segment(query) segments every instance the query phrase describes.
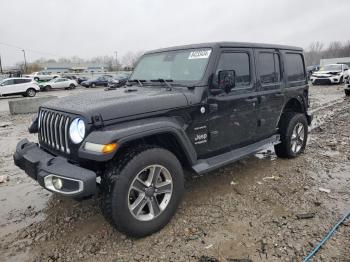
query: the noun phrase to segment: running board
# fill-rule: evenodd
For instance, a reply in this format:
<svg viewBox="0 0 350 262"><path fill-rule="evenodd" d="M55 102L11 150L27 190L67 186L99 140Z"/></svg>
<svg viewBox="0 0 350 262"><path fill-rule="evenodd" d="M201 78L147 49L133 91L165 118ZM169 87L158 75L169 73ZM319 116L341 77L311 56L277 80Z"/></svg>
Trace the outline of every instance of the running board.
<svg viewBox="0 0 350 262"><path fill-rule="evenodd" d="M199 159L196 164L192 166L192 167L196 173L201 174L208 172L226 165L241 159L245 157L253 154L265 148L267 144L272 144L272 145L280 143L280 135L275 135L271 137L238 149L233 150L229 152L213 157L206 159Z"/></svg>

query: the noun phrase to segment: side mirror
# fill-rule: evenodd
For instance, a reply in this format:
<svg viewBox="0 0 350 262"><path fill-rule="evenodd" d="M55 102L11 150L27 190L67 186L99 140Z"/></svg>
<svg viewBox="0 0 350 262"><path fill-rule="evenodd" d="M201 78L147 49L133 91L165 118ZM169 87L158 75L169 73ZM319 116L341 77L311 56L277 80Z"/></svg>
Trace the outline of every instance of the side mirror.
<svg viewBox="0 0 350 262"><path fill-rule="evenodd" d="M235 83L236 77L235 70L223 70L218 72L218 83L219 89L223 90L227 93L228 93L235 87Z"/></svg>

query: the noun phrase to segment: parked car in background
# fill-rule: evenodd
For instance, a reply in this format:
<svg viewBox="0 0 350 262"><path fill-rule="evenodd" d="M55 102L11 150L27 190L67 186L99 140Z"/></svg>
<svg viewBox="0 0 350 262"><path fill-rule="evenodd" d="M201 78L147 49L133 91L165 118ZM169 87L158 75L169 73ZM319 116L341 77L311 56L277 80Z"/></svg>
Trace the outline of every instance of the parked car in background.
<svg viewBox="0 0 350 262"><path fill-rule="evenodd" d="M67 78L68 79L77 81L78 79L79 78L73 75L62 75L63 78Z"/></svg>
<svg viewBox="0 0 350 262"><path fill-rule="evenodd" d="M85 81L82 82L81 85L87 88L92 87L100 86L104 86L107 87L108 85L108 81L114 76L110 75L102 75L104 76L100 76L94 79L89 80Z"/></svg>
<svg viewBox="0 0 350 262"><path fill-rule="evenodd" d="M116 75L118 76L111 78L108 82L108 88L118 88L124 86L128 80L129 76L130 78L131 73L127 72L125 73L121 73Z"/></svg>
<svg viewBox="0 0 350 262"><path fill-rule="evenodd" d="M60 77L60 76L56 74L52 74L47 72L34 72L34 73L27 75L22 75L25 77L32 78L37 81L47 81L55 78Z"/></svg>
<svg viewBox="0 0 350 262"><path fill-rule="evenodd" d="M329 64L321 67L319 71L313 73L310 78L311 82L315 85L320 84L341 84L345 82L349 77L349 69L348 65L344 64Z"/></svg>
<svg viewBox="0 0 350 262"><path fill-rule="evenodd" d="M48 91L52 89L64 88L65 89L73 89L77 87L78 86L77 81L66 78L55 78L50 81L40 84L40 89L43 90Z"/></svg>
<svg viewBox="0 0 350 262"><path fill-rule="evenodd" d="M89 80L89 78L87 77L82 76L77 78L77 83L80 84L85 81Z"/></svg>
<svg viewBox="0 0 350 262"><path fill-rule="evenodd" d="M307 69L307 73L309 80L312 74L320 69L320 65L311 65L313 66L308 66Z"/></svg>
<svg viewBox="0 0 350 262"><path fill-rule="evenodd" d="M37 94L35 93L41 90L40 89L36 81L32 79L24 78L9 78L2 80L0 83L0 96L18 95L22 95L26 97L33 97Z"/></svg>

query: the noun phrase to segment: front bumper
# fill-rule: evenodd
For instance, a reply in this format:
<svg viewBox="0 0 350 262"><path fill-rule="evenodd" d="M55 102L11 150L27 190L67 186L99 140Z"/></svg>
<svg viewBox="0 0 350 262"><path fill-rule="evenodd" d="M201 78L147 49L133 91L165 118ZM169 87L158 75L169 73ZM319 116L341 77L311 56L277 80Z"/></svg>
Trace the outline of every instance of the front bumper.
<svg viewBox="0 0 350 262"><path fill-rule="evenodd" d="M322 77L313 77L313 75L310 79L313 84L335 84L340 83L340 81L341 77L339 76Z"/></svg>
<svg viewBox="0 0 350 262"><path fill-rule="evenodd" d="M16 146L16 151L13 156L15 165L21 168L29 176L38 182L43 187L49 190L62 195L78 197L84 197L92 195L96 192L96 174L92 171L75 165L68 162L65 158L57 156L57 157L50 154L41 149L36 143L30 142L26 139L22 139ZM61 179L62 183L62 188L55 188L51 178Z"/></svg>

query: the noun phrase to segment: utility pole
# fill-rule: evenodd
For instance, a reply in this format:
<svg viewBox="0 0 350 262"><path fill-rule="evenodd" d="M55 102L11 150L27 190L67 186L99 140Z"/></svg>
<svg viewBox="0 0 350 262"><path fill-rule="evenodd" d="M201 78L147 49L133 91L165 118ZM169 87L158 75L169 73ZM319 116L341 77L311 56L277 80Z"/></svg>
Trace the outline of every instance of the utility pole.
<svg viewBox="0 0 350 262"><path fill-rule="evenodd" d="M3 74L2 62L1 57L1 53L0 55L0 73Z"/></svg>
<svg viewBox="0 0 350 262"><path fill-rule="evenodd" d="M118 60L117 51L115 51L116 61L116 69L118 72Z"/></svg>
<svg viewBox="0 0 350 262"><path fill-rule="evenodd" d="M23 50L24 60L24 68L26 74L27 72L27 65L25 51L23 48L22 52Z"/></svg>

